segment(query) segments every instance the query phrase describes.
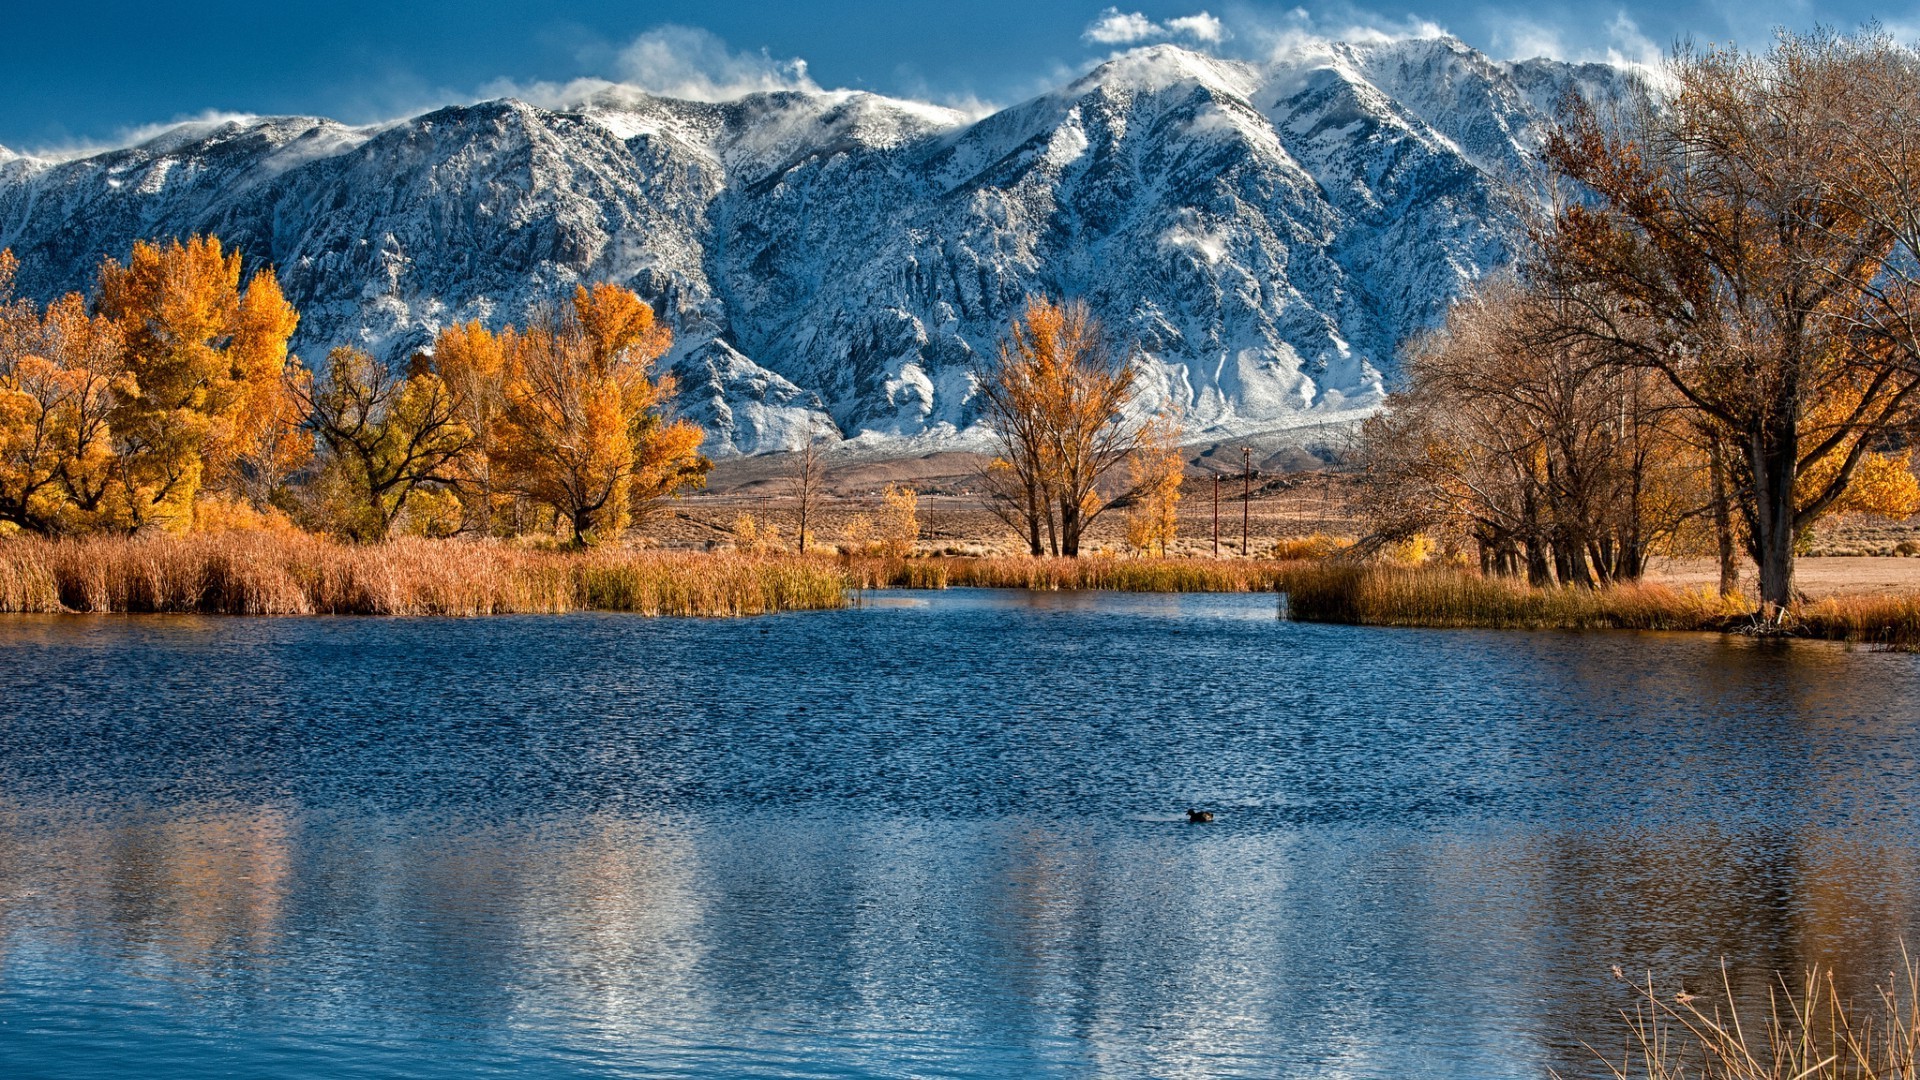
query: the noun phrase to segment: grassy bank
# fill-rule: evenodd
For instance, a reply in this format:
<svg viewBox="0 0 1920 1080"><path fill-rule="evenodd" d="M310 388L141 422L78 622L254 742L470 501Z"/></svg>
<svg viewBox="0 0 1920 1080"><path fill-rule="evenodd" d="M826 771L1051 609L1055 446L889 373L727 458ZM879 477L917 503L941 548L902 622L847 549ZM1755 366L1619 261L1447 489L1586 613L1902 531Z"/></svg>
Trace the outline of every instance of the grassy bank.
<svg viewBox="0 0 1920 1080"><path fill-rule="evenodd" d="M834 566L812 559L647 552L561 552L530 550L497 544L404 540L374 546L350 546L303 534L238 532L145 539L99 538L54 541L16 538L0 542L0 612L166 612L228 614L468 615L613 610L655 615L727 616L842 607L846 602L846 577Z"/></svg>
<svg viewBox="0 0 1920 1080"><path fill-rule="evenodd" d="M938 589L952 587L970 587L1056 591L1211 592L1273 591L1287 568L1298 564L1284 562L1166 558L1107 558L937 557L908 559L854 559L846 565L855 585L864 588Z"/></svg>
<svg viewBox="0 0 1920 1080"><path fill-rule="evenodd" d="M549 551L492 543L416 540L355 547L300 533L253 531L170 537L0 540L0 612L169 612L227 614L468 615L606 610L658 615L740 615L843 607L850 589L974 587L1047 591L1212 592L1287 592L1291 617L1306 621L1408 627L1736 631L1754 625L1754 610L1744 601L1648 583L1600 589L1538 589L1457 569L1307 560L1256 560L979 557L882 558L647 551ZM1790 611L1783 628L1788 634L1920 650L1920 595L1835 597L1801 605Z"/></svg>
<svg viewBox="0 0 1920 1080"><path fill-rule="evenodd" d="M1516 581L1488 578L1463 570L1334 563L1300 563L1278 572L1279 585L1288 592L1291 617L1308 621L1408 627L1734 631L1756 628L1756 609L1746 599L1725 597L1709 590L1685 591L1647 582L1596 589L1564 588L1536 589ZM1784 635L1883 645L1906 651L1920 651L1920 595L1864 595L1826 598L1793 606L1773 632Z"/></svg>

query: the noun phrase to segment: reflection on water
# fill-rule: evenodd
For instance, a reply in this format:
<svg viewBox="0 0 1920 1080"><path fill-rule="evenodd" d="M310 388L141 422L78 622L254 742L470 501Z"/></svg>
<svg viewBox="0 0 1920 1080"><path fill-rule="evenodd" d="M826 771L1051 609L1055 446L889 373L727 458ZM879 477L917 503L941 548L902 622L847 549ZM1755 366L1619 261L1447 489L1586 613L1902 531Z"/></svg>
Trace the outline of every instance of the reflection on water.
<svg viewBox="0 0 1920 1080"><path fill-rule="evenodd" d="M1744 991L1762 995L1768 971L1828 961L1859 989L1886 972L1916 927L1915 696L1920 668L1910 656L1688 636L1411 632L1283 624L1268 597L1091 597L957 592L835 613L722 623L593 616L472 620L33 620L0 623L0 1057L11 1075L605 1075L1242 1075L1316 1077L1513 1077L1592 1073L1581 1043L1620 1046L1611 964L1709 986L1727 956ZM1185 825L1188 804L1219 810L1213 826Z"/></svg>

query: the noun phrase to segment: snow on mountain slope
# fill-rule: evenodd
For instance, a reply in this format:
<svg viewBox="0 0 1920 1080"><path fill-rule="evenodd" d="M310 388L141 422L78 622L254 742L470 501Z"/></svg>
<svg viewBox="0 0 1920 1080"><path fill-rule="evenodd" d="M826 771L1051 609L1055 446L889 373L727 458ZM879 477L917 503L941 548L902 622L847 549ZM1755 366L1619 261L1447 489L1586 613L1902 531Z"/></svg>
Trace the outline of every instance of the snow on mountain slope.
<svg viewBox="0 0 1920 1080"><path fill-rule="evenodd" d="M1517 217L1502 182L1528 168L1554 104L1569 86L1594 97L1631 92L1618 71L1545 62L1499 63L1447 38L1364 45L1320 44L1256 65L1160 46L1121 55L1062 88L978 120L937 107L847 91L758 93L724 104L677 101L614 86L557 111L509 99L449 108L371 129L300 117L184 124L134 146L58 163L0 152L0 243L21 257L21 288L41 297L90 284L102 257L123 255L135 239L211 232L275 267L304 317L296 346L312 361L338 343L404 356L455 320L514 321L587 279L630 283L671 321L682 408L712 431L710 451L752 453L791 447L820 421L866 446L926 446L965 436L974 419L969 373L1032 292L1083 298L1144 364L1147 405L1179 404L1194 434L1242 434L1345 419L1376 407L1396 347L1435 319L1464 285L1511 260Z"/></svg>

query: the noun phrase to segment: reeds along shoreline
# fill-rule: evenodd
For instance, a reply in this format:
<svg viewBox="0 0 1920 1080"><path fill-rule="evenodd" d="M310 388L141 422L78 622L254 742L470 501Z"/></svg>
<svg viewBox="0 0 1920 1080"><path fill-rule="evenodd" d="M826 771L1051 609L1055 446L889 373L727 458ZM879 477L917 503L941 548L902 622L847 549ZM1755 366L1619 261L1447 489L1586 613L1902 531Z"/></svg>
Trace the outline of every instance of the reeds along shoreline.
<svg viewBox="0 0 1920 1080"><path fill-rule="evenodd" d="M405 539L377 545L351 546L308 534L261 530L146 538L104 537L58 540L17 537L0 540L0 613L161 612L220 614L470 615L608 610L657 615L723 616L844 607L851 591L882 588L941 589L952 587L1151 592L1286 592L1290 617L1304 621L1405 627L1731 631L1755 627L1753 607L1743 600L1649 584L1542 589L1453 568L1315 560L1221 560L1174 558L902 558L616 550L564 551L532 549L504 543ZM1835 597L1796 606L1773 632L1920 650L1920 595Z"/></svg>
<svg viewBox="0 0 1920 1080"><path fill-rule="evenodd" d="M1621 1011L1628 1030L1627 1049L1616 1057L1600 1054L1601 1065L1616 1080L1920 1080L1920 968L1903 948L1903 966L1865 1000L1848 999L1841 991L1831 968L1810 966L1797 987L1777 975L1764 1013L1743 1015L1730 973L1723 967L1719 987L1697 995L1660 993L1649 975L1644 983L1631 983L1635 1000L1631 1011ZM1626 974L1616 967L1615 976L1628 982Z"/></svg>
<svg viewBox="0 0 1920 1080"><path fill-rule="evenodd" d="M11 539L0 542L0 612L156 612L262 615L354 614L373 615L470 615L608 610L657 615L725 616L845 607L846 576L819 560L777 556L716 559L705 555L642 551L537 551L500 544L401 539L382 545L350 546L307 535L269 532L230 532L159 538Z"/></svg>
<svg viewBox="0 0 1920 1080"><path fill-rule="evenodd" d="M1614 629L1745 632L1869 643L1906 651L1920 651L1920 595L1865 595L1829 598L1795 605L1775 624L1762 626L1752 602L1707 591L1684 591L1656 583L1633 583L1594 589L1566 587L1536 589L1521 583L1448 568L1414 568L1344 563L1299 564L1280 574L1292 617L1308 621L1413 627L1547 629Z"/></svg>

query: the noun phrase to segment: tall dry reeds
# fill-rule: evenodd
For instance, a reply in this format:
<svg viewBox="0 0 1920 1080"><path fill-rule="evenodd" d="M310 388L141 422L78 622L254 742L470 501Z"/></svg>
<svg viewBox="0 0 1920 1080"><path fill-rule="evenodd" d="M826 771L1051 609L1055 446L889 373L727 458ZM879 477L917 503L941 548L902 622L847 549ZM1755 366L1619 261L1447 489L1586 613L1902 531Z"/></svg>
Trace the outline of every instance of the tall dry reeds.
<svg viewBox="0 0 1920 1080"><path fill-rule="evenodd" d="M1920 594L1843 596L1825 599L1801 605L1791 612L1790 619L1811 636L1884 645L1900 651L1920 651Z"/></svg>
<svg viewBox="0 0 1920 1080"><path fill-rule="evenodd" d="M1300 563L1281 574L1292 617L1302 620L1388 626L1512 628L1690 630L1723 629L1750 615L1752 609L1743 602L1707 592L1683 592L1658 584L1626 584L1596 589L1565 587L1537 589L1518 582L1451 568L1349 563Z"/></svg>
<svg viewBox="0 0 1920 1080"><path fill-rule="evenodd" d="M929 588L968 587L1024 589L1040 591L1225 592L1271 591L1288 564L1262 561L1167 558L1039 558L1016 556L1012 557L935 557L920 559L851 560L848 565L857 583L866 588Z"/></svg>
<svg viewBox="0 0 1920 1080"><path fill-rule="evenodd" d="M1599 1055L1613 1080L1920 1080L1920 972L1908 955L1903 972L1877 988L1877 1000L1863 1007L1844 998L1829 968L1809 967L1797 991L1782 975L1770 990L1767 1014L1757 1018L1743 1015L1724 967L1720 989L1707 998L1680 993L1667 998L1656 991L1652 980L1634 986L1636 1002L1632 1013L1622 1013L1629 1029L1628 1049L1617 1059Z"/></svg>
<svg viewBox="0 0 1920 1080"><path fill-rule="evenodd" d="M406 539L379 545L351 546L300 533L231 532L174 537L50 540L15 538L0 542L0 612L184 612L234 614L475 615L501 613L551 613L591 609L632 611L653 615L736 615L845 606L847 578L829 563L795 558L643 552L561 552L530 550L503 544Z"/></svg>

